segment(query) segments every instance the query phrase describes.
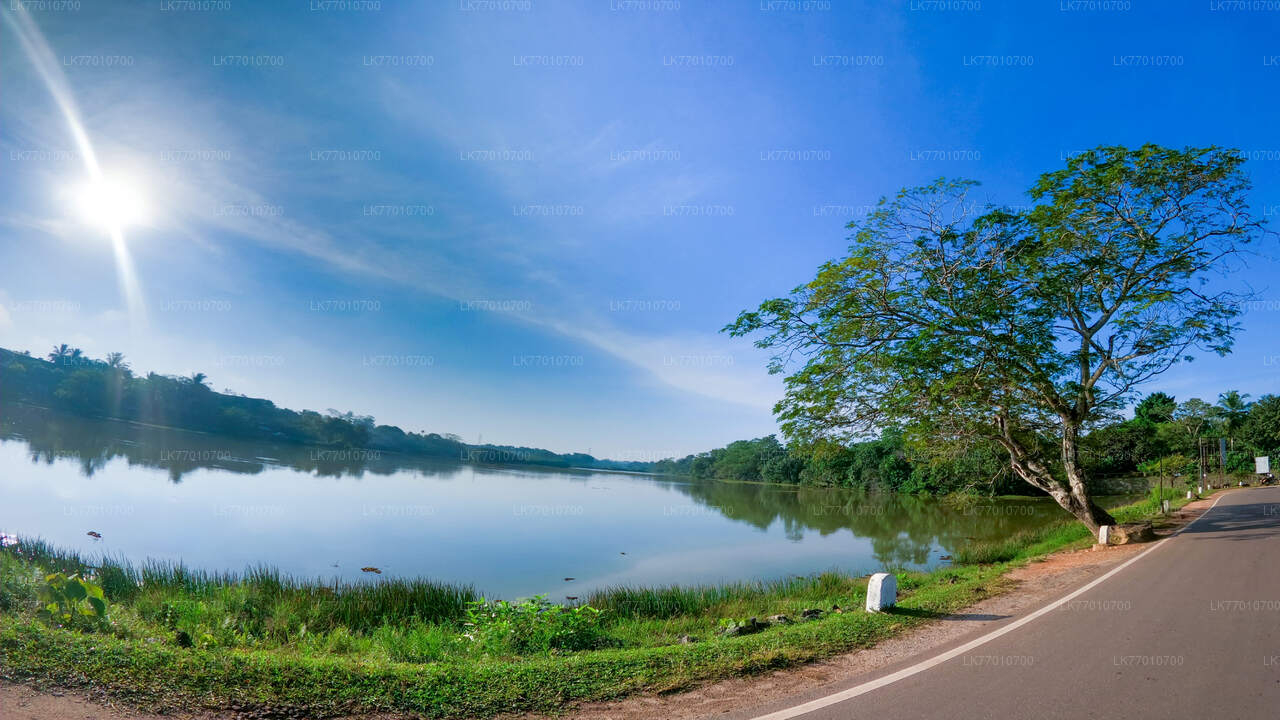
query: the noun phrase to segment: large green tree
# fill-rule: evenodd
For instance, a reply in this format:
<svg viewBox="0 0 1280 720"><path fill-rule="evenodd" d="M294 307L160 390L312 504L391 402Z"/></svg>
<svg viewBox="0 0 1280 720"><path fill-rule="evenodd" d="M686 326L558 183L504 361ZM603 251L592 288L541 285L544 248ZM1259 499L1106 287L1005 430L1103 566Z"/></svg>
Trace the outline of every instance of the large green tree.
<svg viewBox="0 0 1280 720"><path fill-rule="evenodd" d="M1213 417L1215 411L1213 406L1200 398L1192 398L1180 404L1174 414L1174 421L1187 435L1189 445L1193 445L1201 436Z"/></svg>
<svg viewBox="0 0 1280 720"><path fill-rule="evenodd" d="M1136 405L1134 412L1135 419L1155 425L1172 422L1174 414L1178 406L1174 397L1162 392L1153 392Z"/></svg>
<svg viewBox="0 0 1280 720"><path fill-rule="evenodd" d="M1248 443L1253 450L1264 455L1274 455L1280 448L1280 396L1267 394L1251 404L1249 414L1241 427L1241 439Z"/></svg>
<svg viewBox="0 0 1280 720"><path fill-rule="evenodd" d="M735 336L756 335L756 345L774 350L770 371L787 374L785 395L775 408L787 437L804 442L820 438L852 439L893 424L904 427L917 444L995 442L1006 451L1014 474L1045 492L1092 530L1114 520L1090 498L1079 450L1080 434L1133 398L1135 389L1198 349L1221 354L1229 352L1243 295L1212 281L1263 229L1248 211L1248 182L1239 153L1212 147L1178 150L1149 145L1138 148L1102 147L1072 157L1065 168L1043 175L1030 191L1030 206L1016 209L979 204L973 197L976 183L942 181L885 199L864 222L853 222L849 255L822 265L813 281L741 315L725 329Z"/></svg>
<svg viewBox="0 0 1280 720"><path fill-rule="evenodd" d="M1230 390L1219 395L1219 401L1214 408L1213 418L1220 431L1229 438L1234 446L1234 439L1237 432L1242 426L1249 415L1251 405L1247 400L1249 394L1242 394L1237 390Z"/></svg>

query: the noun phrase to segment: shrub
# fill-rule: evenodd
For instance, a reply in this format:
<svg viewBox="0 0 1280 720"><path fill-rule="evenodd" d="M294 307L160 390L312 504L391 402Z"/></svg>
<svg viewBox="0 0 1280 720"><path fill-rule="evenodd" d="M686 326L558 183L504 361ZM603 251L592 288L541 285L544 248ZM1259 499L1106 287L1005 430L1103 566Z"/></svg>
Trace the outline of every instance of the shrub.
<svg viewBox="0 0 1280 720"><path fill-rule="evenodd" d="M1145 474L1150 475L1162 474L1176 478L1180 477L1186 485L1191 486L1195 485L1199 477L1199 461L1178 453L1148 461L1139 465L1138 469Z"/></svg>
<svg viewBox="0 0 1280 720"><path fill-rule="evenodd" d="M35 574L27 570L26 566L14 560L10 559L8 555L0 555L0 611L12 611L24 606L28 606L34 603L37 597L33 581Z"/></svg>
<svg viewBox="0 0 1280 720"><path fill-rule="evenodd" d="M38 594L41 605L38 615L52 624L77 627L96 627L105 619L107 606L101 586L75 575L68 577L62 573L55 572L45 576L44 581L38 588Z"/></svg>
<svg viewBox="0 0 1280 720"><path fill-rule="evenodd" d="M489 602L483 598L468 604L466 624L466 634L478 652L497 655L521 655L555 650L572 651L589 649L599 646L603 638L600 621L601 611L589 606L565 607L552 604L542 595L515 604L504 601Z"/></svg>

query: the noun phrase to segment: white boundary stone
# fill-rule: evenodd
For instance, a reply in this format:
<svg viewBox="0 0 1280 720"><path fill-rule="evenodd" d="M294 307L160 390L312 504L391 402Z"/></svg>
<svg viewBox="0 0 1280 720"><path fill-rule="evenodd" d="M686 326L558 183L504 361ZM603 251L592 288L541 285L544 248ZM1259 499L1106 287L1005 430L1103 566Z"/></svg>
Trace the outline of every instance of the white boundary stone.
<svg viewBox="0 0 1280 720"><path fill-rule="evenodd" d="M1099 527L1098 536L1098 543L1102 545L1107 545L1109 542L1112 526L1105 525Z"/></svg>
<svg viewBox="0 0 1280 720"><path fill-rule="evenodd" d="M867 589L866 608L867 612L879 612L896 604L896 576L886 573L876 573L871 576Z"/></svg>

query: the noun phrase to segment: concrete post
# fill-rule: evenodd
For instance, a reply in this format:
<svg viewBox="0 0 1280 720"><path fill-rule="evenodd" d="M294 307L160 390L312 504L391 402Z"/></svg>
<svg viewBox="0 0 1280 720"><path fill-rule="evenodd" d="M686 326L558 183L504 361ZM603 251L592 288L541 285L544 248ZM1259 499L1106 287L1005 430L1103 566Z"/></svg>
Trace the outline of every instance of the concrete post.
<svg viewBox="0 0 1280 720"><path fill-rule="evenodd" d="M1202 495L1204 491L1204 489L1202 486L1198 486L1197 489L1197 495Z"/></svg>
<svg viewBox="0 0 1280 720"><path fill-rule="evenodd" d="M1188 490L1187 492L1186 499L1191 500L1193 495L1192 491Z"/></svg>
<svg viewBox="0 0 1280 720"><path fill-rule="evenodd" d="M896 576L886 573L876 573L871 576L867 589L866 608L867 612L879 612L896 604Z"/></svg>
<svg viewBox="0 0 1280 720"><path fill-rule="evenodd" d="M1107 545L1109 542L1112 526L1108 526L1104 525L1099 528L1098 535L1098 543L1102 545Z"/></svg>
<svg viewBox="0 0 1280 720"><path fill-rule="evenodd" d="M1170 513L1170 501L1166 499L1161 501L1161 505L1162 513L1166 515Z"/></svg>

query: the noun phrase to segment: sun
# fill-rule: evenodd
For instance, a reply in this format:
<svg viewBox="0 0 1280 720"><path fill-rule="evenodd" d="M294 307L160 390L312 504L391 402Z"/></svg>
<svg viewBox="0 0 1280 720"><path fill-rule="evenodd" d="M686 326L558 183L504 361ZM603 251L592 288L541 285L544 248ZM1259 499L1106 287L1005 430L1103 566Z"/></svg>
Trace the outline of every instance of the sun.
<svg viewBox="0 0 1280 720"><path fill-rule="evenodd" d="M112 231L119 231L126 227L142 224L147 220L147 207L144 193L140 185L131 178L120 176L103 176L78 186L72 193L77 212L85 222Z"/></svg>

